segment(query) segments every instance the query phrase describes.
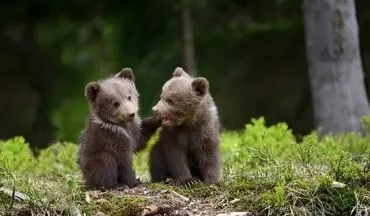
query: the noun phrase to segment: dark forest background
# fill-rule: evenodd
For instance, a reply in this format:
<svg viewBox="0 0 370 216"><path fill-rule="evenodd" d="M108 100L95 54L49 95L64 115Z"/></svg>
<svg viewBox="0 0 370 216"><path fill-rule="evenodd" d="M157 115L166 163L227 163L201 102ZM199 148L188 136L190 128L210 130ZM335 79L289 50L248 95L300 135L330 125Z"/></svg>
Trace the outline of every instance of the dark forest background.
<svg viewBox="0 0 370 216"><path fill-rule="evenodd" d="M305 28L301 1L293 0L212 0L182 1L164 0L118 1L114 0L104 1L66 0L47 1L43 0L35 1L16 0L0 2L0 101L0 139L6 139L21 134L34 146L43 147L56 140L76 142L88 113L88 107L84 96L84 88L89 81L99 79L114 74L124 67L130 67L134 70L137 86L140 93L141 116L151 115L151 108L157 101L163 84L171 75L175 67L182 66L197 76L205 76L210 82L210 88L218 106L224 129L234 130L242 128L253 117L264 116L268 124L284 121L292 128L295 134L305 134L314 129L313 109L305 46ZM370 74L370 0L356 0L356 6L360 37L360 48L364 71L366 85L370 80L366 79Z"/></svg>

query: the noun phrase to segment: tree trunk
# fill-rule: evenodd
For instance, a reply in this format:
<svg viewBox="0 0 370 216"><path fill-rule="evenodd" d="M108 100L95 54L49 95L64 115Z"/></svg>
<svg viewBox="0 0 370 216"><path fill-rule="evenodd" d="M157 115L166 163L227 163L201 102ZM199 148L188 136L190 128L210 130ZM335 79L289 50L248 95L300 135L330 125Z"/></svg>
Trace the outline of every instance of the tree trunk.
<svg viewBox="0 0 370 216"><path fill-rule="evenodd" d="M369 106L365 92L363 71L359 48L358 24L356 17L355 5L354 0L304 0L303 7L305 15L306 44L307 56L314 108L315 126L322 129L322 135L330 133L336 134L343 132L363 132L361 122L361 117L370 113Z"/></svg>
<svg viewBox="0 0 370 216"><path fill-rule="evenodd" d="M196 63L194 55L193 29L192 24L191 11L190 4L190 0L181 0L181 25L182 57L182 61L184 69L192 75L195 76L197 75L196 67Z"/></svg>

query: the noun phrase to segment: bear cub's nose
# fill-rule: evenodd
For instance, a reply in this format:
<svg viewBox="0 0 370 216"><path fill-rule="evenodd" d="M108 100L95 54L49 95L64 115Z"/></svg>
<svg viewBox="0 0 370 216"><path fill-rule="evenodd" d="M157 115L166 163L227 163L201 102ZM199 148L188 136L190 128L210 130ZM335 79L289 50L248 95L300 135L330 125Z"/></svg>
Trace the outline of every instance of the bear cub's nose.
<svg viewBox="0 0 370 216"><path fill-rule="evenodd" d="M130 116L128 117L133 118L135 115L135 113L132 113L128 115Z"/></svg>
<svg viewBox="0 0 370 216"><path fill-rule="evenodd" d="M157 114L158 113L158 109L156 107L152 107L152 111Z"/></svg>

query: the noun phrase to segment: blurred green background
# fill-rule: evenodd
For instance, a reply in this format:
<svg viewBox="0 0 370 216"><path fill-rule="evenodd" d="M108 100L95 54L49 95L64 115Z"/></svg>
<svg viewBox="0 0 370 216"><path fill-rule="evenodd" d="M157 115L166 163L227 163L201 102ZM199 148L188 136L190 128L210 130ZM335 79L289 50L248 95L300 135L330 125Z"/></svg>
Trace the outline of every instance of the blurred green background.
<svg viewBox="0 0 370 216"><path fill-rule="evenodd" d="M136 77L137 87L140 93L140 112L143 117L151 115L151 108L158 100L162 85L171 75L175 67L184 66L183 47L183 5L180 1L166 0L151 1L147 0L133 1L98 0L94 1L75 0L37 1L14 0L0 2L0 100L0 139L7 139L21 134L32 146L43 147L54 141L68 141L75 142L84 126L88 111L88 107L84 97L84 87L90 81L100 79L118 72L123 67L132 67ZM188 2L190 10L196 75L206 77L210 82L211 91L219 108L223 128L232 130L244 128L244 124L253 117L264 116L268 124L285 121L292 128L295 134L307 134L313 129L313 118L310 87L308 80L301 1L295 0L196 0ZM358 0L356 4L360 33L361 53L364 64L365 77L369 75L370 53L370 1Z"/></svg>

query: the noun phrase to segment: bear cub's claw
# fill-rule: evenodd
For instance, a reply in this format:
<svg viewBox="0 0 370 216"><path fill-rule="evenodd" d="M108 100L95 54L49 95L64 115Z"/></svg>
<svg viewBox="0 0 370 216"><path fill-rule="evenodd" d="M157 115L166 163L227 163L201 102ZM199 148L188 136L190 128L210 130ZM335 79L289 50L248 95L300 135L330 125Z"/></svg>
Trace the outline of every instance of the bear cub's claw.
<svg viewBox="0 0 370 216"><path fill-rule="evenodd" d="M183 180L170 180L169 183L175 186L185 188L189 188L194 185L200 182L200 180L196 178L192 178L194 177Z"/></svg>

